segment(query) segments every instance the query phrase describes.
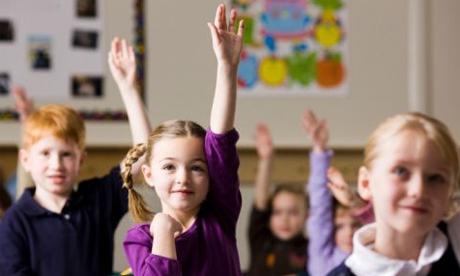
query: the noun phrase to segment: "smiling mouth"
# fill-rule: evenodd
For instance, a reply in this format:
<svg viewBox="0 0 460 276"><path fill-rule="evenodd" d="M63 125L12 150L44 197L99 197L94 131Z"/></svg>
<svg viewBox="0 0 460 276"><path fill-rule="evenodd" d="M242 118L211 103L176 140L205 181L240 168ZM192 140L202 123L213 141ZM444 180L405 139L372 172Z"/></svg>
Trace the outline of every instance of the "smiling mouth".
<svg viewBox="0 0 460 276"><path fill-rule="evenodd" d="M402 206L402 208L413 212L419 214L423 214L428 213L428 209L422 207L416 206L409 205L405 206Z"/></svg>
<svg viewBox="0 0 460 276"><path fill-rule="evenodd" d="M188 195L194 194L193 193L193 191L189 190L176 190L178 191L173 191L173 193Z"/></svg>
<svg viewBox="0 0 460 276"><path fill-rule="evenodd" d="M65 178L64 176L56 175L54 176L48 176L48 177L53 183L60 184L64 182Z"/></svg>

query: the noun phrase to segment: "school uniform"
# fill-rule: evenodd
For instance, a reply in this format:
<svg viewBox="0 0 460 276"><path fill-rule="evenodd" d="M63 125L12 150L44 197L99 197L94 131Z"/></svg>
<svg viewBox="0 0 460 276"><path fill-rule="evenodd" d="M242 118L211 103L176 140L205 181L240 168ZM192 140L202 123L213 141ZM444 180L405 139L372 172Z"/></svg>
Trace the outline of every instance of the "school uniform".
<svg viewBox="0 0 460 276"><path fill-rule="evenodd" d="M373 249L375 237L375 224L366 225L360 229L354 234L353 241L353 254L348 258L339 266L328 274L329 276L370 275L388 275L397 276L415 275L419 276L428 275L460 275L460 268L452 245L445 234L448 227L446 223L441 223L438 227L432 230L428 235L422 247L419 257L417 261L392 259L375 252Z"/></svg>
<svg viewBox="0 0 460 276"><path fill-rule="evenodd" d="M80 183L77 190L72 193L60 213L54 213L41 206L33 199L35 188L27 188L21 197L7 212L0 225L0 275L61 275L66 276L79 275L108 275L112 274L114 239L114 233L120 220L127 211L127 190L122 187L122 182L119 165L111 170L109 174L103 177L90 179Z"/></svg>
<svg viewBox="0 0 460 276"><path fill-rule="evenodd" d="M151 253L154 236L150 235L149 224L137 225L128 231L124 243L125 254L132 269L134 275L220 275L241 275L238 253L236 243L236 226L241 207L241 195L239 189L238 169L239 161L236 149L236 143L239 137L236 130L232 130L224 134L215 134L208 130L206 134L204 150L209 172L209 191L206 199L201 205L194 223L188 230L177 237L175 241L176 245L177 260L168 258Z"/></svg>

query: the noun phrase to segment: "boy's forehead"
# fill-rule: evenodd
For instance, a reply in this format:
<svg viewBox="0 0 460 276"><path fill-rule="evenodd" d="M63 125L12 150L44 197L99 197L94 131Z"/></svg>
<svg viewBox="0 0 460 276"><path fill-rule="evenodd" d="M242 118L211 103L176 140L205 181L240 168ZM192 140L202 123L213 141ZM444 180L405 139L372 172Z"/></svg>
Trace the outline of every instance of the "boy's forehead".
<svg viewBox="0 0 460 276"><path fill-rule="evenodd" d="M77 142L72 140L73 139L68 139L62 138L57 136L52 133L48 132L49 133L43 133L42 135L38 136L35 137L34 141L29 141L31 142L28 146L28 148L37 147L57 147L74 148L79 151L79 148Z"/></svg>

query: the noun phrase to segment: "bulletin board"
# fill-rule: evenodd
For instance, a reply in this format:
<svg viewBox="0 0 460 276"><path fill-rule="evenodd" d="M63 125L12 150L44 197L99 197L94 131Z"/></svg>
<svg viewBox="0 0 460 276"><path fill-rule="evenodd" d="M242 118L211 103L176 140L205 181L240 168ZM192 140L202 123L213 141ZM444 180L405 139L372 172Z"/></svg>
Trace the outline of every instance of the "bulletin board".
<svg viewBox="0 0 460 276"><path fill-rule="evenodd" d="M115 35L131 40L135 49L138 66L137 70L140 90L144 94L144 51L145 47L144 30L144 1L74 0L70 1L50 0L5 0L0 2L0 76L0 129L5 125L15 128L17 125L18 115L15 111L11 89L14 85L21 85L38 106L49 103L57 103L69 105L78 110L87 122L99 123L99 127L112 129L119 133L121 129L125 129L126 113L107 66L107 55L111 40ZM6 144L17 140L17 133L8 130L9 137L3 134L0 143ZM89 133L88 141L91 145L94 141ZM121 137L121 141L126 141L128 137ZM106 140L102 136L100 141ZM98 132L96 136L101 136Z"/></svg>
<svg viewBox="0 0 460 276"><path fill-rule="evenodd" d="M254 131L258 122L266 122L270 128L274 139L275 146L290 148L309 147L311 143L301 125L301 116L305 108L311 108L322 118L327 120L331 134L330 145L337 148L361 148L372 130L386 117L409 109L407 60L408 52L408 19L409 9L407 1L391 1L343 0L343 7L335 13L345 11L346 15L343 22L346 29L344 36L346 46L346 93L328 96L317 93L311 93L307 95L286 95L268 96L273 89L269 87L261 87L259 96L243 96L244 90L239 89L238 94L235 126L241 135L237 146L244 147L254 147ZM209 117L215 85L216 59L212 50L210 36L206 23L214 19L215 10L220 1L214 0L197 1L149 1L148 14L146 21L149 44L149 71L147 83L149 93L148 102L152 122L156 124L164 120L175 118L193 119L204 126L209 126ZM269 3L269 0L230 0L225 2L230 7L240 8L241 3ZM314 0L305 1L312 7ZM289 1L296 4L301 1Z"/></svg>

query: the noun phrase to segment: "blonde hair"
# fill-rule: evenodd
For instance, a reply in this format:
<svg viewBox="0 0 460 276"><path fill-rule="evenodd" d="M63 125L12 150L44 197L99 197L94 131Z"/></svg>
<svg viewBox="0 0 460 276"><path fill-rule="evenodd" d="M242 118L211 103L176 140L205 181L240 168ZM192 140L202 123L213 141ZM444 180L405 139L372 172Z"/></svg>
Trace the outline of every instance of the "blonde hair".
<svg viewBox="0 0 460 276"><path fill-rule="evenodd" d="M40 108L27 117L24 123L24 126L22 139L23 147L27 149L46 135L52 135L57 138L67 141L71 141L76 143L80 150L84 150L85 146L85 135L86 133L83 119L81 117L74 109L63 105L51 104L53 105L46 105Z"/></svg>
<svg viewBox="0 0 460 276"><path fill-rule="evenodd" d="M379 146L392 137L404 130L410 130L414 131L425 138L433 142L437 147L440 152L442 157L448 166L452 177L450 182L453 183L452 195L459 187L459 160L457 146L446 125L439 120L423 114L415 112L400 114L390 117L378 126L370 136L366 145L364 155L364 166L369 169L372 167L374 161L377 157L379 153Z"/></svg>
<svg viewBox="0 0 460 276"><path fill-rule="evenodd" d="M131 171L132 165L141 157L145 154L146 162L149 166L152 155L152 150L155 143L163 139L167 138L171 139L181 137L194 137L204 139L206 132L200 125L192 121L178 120L171 120L163 123L153 130L149 136L147 144L138 144L129 151L123 161L124 166L121 175L125 186L129 192L129 208L133 217L136 222L148 222L152 220L153 216L153 212L148 207L143 198L134 188L134 184Z"/></svg>

